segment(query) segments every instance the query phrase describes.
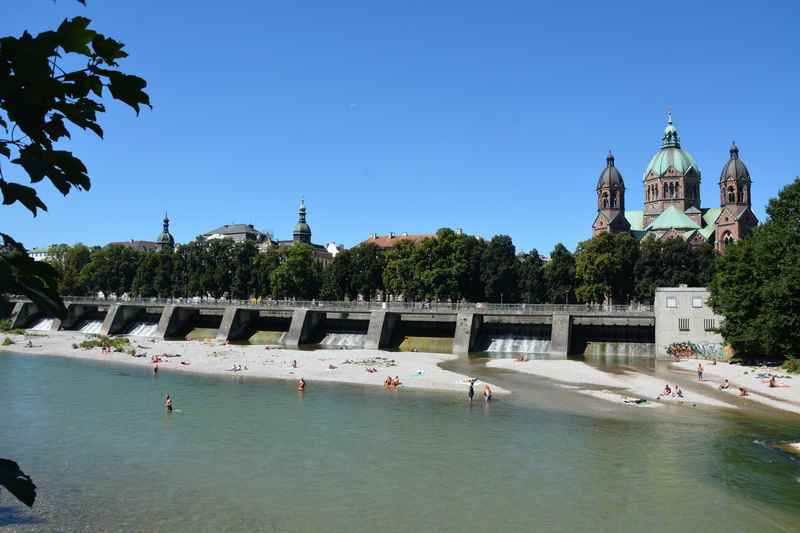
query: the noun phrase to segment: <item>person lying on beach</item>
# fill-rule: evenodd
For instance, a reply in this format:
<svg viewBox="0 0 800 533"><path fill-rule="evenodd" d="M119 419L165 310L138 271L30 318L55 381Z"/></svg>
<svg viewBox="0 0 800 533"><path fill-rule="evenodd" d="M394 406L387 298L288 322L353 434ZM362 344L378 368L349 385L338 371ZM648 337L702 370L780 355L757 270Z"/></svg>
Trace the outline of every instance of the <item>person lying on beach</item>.
<svg viewBox="0 0 800 533"><path fill-rule="evenodd" d="M676 385L675 384L674 395L675 397L682 398L684 397L681 389Z"/></svg>
<svg viewBox="0 0 800 533"><path fill-rule="evenodd" d="M525 361L525 357L523 355L519 355L515 357L515 360L518 362L523 362Z"/></svg>
<svg viewBox="0 0 800 533"><path fill-rule="evenodd" d="M637 405L642 404L647 402L647 400L646 399L625 397L622 401L627 404Z"/></svg>
<svg viewBox="0 0 800 533"><path fill-rule="evenodd" d="M183 365L188 365L186 366L190 365L190 362L185 361L181 361L180 364Z"/></svg>
<svg viewBox="0 0 800 533"><path fill-rule="evenodd" d="M777 385L775 375L771 376L768 382L768 386L771 388L775 388Z"/></svg>
<svg viewBox="0 0 800 533"><path fill-rule="evenodd" d="M740 385L738 395L743 397L748 395L747 391L742 387Z"/></svg>
<svg viewBox="0 0 800 533"><path fill-rule="evenodd" d="M730 388L730 384L728 379L726 377L720 385L719 384L719 389L722 390L726 390Z"/></svg>
<svg viewBox="0 0 800 533"><path fill-rule="evenodd" d="M664 390L662 392L658 397L658 399L661 399L661 397L668 397L672 395L672 390L668 384L665 384Z"/></svg>

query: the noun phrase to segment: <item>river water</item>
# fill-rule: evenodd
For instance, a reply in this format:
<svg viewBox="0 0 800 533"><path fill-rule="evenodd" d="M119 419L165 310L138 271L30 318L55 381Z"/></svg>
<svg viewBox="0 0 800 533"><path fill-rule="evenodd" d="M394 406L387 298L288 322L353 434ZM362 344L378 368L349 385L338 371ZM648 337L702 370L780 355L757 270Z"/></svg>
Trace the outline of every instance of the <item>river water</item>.
<svg viewBox="0 0 800 533"><path fill-rule="evenodd" d="M796 416L727 414L711 409L586 409L586 402L573 404L554 388L532 377L496 372L490 377L516 390L512 398L499 398L492 405L468 404L461 395L314 383L301 396L290 382L249 380L241 377L214 378L162 372L156 378L143 369L63 358L0 355L0 457L14 458L37 483L39 496L32 511L16 503L7 492L0 493L0 529L12 531L454 531L538 531L755 532L800 530L800 462L767 444L800 438ZM177 411L170 416L162 411L163 396L172 393ZM473 373L481 373L479 363L465 363Z"/></svg>

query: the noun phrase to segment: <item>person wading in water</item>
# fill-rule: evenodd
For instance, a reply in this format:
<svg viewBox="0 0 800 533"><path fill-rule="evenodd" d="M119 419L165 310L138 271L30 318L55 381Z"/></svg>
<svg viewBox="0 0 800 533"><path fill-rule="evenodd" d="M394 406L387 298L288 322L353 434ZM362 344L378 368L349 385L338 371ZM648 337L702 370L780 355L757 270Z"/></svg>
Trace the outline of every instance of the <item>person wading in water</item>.
<svg viewBox="0 0 800 533"><path fill-rule="evenodd" d="M173 411L173 404L171 396L167 393L165 400L165 407L168 413L172 413Z"/></svg>

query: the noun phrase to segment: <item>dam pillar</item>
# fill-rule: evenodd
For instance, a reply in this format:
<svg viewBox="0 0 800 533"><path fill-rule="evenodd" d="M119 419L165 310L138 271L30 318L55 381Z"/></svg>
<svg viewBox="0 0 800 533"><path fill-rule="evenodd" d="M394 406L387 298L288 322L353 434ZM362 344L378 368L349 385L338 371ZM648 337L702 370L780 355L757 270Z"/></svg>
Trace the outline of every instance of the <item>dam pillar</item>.
<svg viewBox="0 0 800 533"><path fill-rule="evenodd" d="M33 316L39 312L38 306L32 302L17 302L15 304L10 317L10 327L13 329L25 327Z"/></svg>
<svg viewBox="0 0 800 533"><path fill-rule="evenodd" d="M157 329L157 338L165 339L175 337L191 323L195 316L199 314L199 309L176 306L177 305L166 305L162 311Z"/></svg>
<svg viewBox="0 0 800 533"><path fill-rule="evenodd" d="M136 305L130 305L115 303L110 306L107 313L100 330L100 334L106 336L119 334L134 320L144 311L143 307Z"/></svg>
<svg viewBox="0 0 800 533"><path fill-rule="evenodd" d="M235 307L227 307L224 313L215 339L221 341L236 340L241 339L246 336L247 332L251 331L258 318L259 314L257 310Z"/></svg>
<svg viewBox="0 0 800 533"><path fill-rule="evenodd" d="M567 358L569 351L571 338L572 318L570 314L554 314L552 318L551 340L550 347L550 355Z"/></svg>
<svg viewBox="0 0 800 533"><path fill-rule="evenodd" d="M462 312L457 315L456 320L455 333L453 345L453 353L457 355L466 355L471 351L474 346L476 338L483 321L482 315L469 312Z"/></svg>
<svg viewBox="0 0 800 533"><path fill-rule="evenodd" d="M66 304L67 314L63 320L55 318L51 329L54 331L58 331L62 329L69 330L75 327L86 313L90 307L93 308L96 306L88 306L81 304Z"/></svg>
<svg viewBox="0 0 800 533"><path fill-rule="evenodd" d="M296 309L293 313L290 326L283 343L286 348L297 348L303 344L307 344L309 339L312 338L315 331L324 317L325 313L303 309Z"/></svg>
<svg viewBox="0 0 800 533"><path fill-rule="evenodd" d="M372 311L370 315L370 320L366 340L364 346L365 349L381 349L387 347L391 341L394 332L400 319L400 314L383 311Z"/></svg>

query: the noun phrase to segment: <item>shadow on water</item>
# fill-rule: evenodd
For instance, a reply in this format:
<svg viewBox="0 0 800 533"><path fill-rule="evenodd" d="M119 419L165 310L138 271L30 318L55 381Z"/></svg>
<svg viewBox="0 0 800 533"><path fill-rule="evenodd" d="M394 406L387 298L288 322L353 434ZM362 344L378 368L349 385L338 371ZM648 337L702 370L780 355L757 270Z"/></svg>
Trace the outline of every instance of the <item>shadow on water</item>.
<svg viewBox="0 0 800 533"><path fill-rule="evenodd" d="M28 511L18 506L4 505L0 505L0 527L8 526L41 524L45 522L43 519L32 514ZM8 493L4 491L3 494L4 497L10 497Z"/></svg>

